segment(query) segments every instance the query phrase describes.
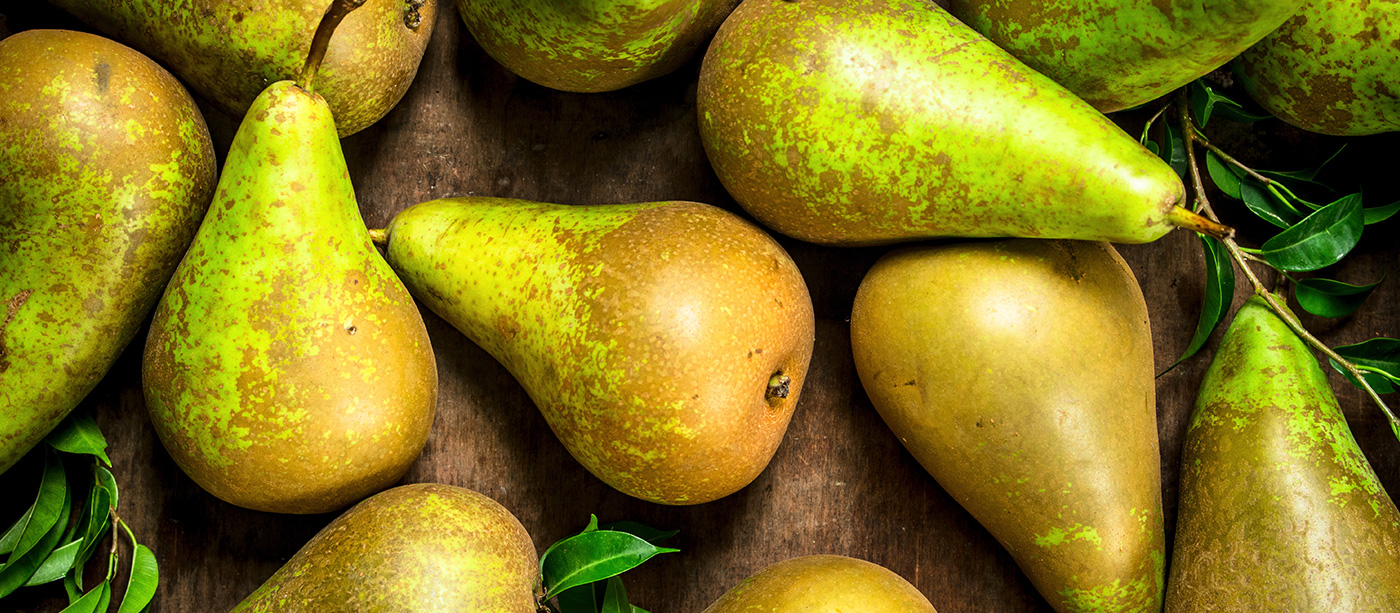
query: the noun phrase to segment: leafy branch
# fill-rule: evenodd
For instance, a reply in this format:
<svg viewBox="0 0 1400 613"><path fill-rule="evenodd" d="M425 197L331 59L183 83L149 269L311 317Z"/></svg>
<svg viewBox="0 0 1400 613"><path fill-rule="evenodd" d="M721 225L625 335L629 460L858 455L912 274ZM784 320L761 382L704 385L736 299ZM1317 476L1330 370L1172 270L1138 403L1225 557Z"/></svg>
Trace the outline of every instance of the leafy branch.
<svg viewBox="0 0 1400 613"><path fill-rule="evenodd" d="M591 516L589 524L579 534L562 539L549 547L540 559L542 581L544 590L539 609L554 613L648 613L643 609L631 604L619 575L643 563L658 554L676 552L680 550L656 546L660 542L675 536L679 531L662 532L635 522L622 521L599 527L596 516Z"/></svg>
<svg viewBox="0 0 1400 613"><path fill-rule="evenodd" d="M1256 250L1241 247L1231 235L1218 241L1246 276L1255 293L1302 340L1325 355L1386 414L1393 434L1400 440L1400 418L1383 402L1366 373L1397 383L1400 379L1388 366L1400 364L1379 360L1374 364L1356 364L1312 335L1277 295L1266 288L1249 264L1257 261L1280 272L1315 270L1339 261L1359 240L1362 226L1393 216L1400 203L1371 209L1370 221L1359 194L1319 207L1297 197L1286 185L1242 164L1207 140L1191 115L1194 109L1203 126L1208 119L1212 105L1223 98L1198 81L1190 91L1209 91L1202 111L1202 96L1194 96L1186 89L1178 90L1176 100L1178 128L1173 131L1168 123L1168 139L1163 151L1180 149L1185 163L1177 167L1189 173L1194 195L1193 210L1216 222L1220 221L1207 198L1194 146L1199 143L1208 153L1207 164L1217 188L1251 205L1238 174L1217 172L1223 162L1265 188L1287 210L1301 216L1293 201L1315 210L1291 224L1274 209L1256 210L1256 206L1248 206L1261 217L1286 229ZM1213 238L1202 236L1209 262L1215 265L1208 271L1210 289L1195 341L1178 363L1195 352L1223 318L1229 304L1221 301L1233 293L1233 270L1229 271L1227 284L1219 269L1220 252L1212 249ZM1360 287L1324 280L1322 285L1352 298L1356 306L1376 284ZM1392 347L1388 342L1379 354L1400 354L1400 340ZM1297 175L1310 182L1316 174L1316 169L1309 175ZM1378 341L1391 341L1395 339L1374 339L1355 347ZM1341 308L1328 312L1350 314ZM1211 295L1224 292L1213 303Z"/></svg>

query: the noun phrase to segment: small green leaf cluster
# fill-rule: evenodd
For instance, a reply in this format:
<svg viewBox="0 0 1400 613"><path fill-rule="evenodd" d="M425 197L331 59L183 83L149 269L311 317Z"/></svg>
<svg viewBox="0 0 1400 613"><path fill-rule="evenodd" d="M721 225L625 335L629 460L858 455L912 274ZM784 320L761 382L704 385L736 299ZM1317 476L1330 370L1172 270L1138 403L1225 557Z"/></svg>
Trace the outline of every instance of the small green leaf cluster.
<svg viewBox="0 0 1400 613"><path fill-rule="evenodd" d="M680 551L673 548L661 547L657 544L676 535L678 531L660 531L638 523L626 521L612 523L599 528L597 516L591 516L588 526L578 534L559 541L548 548L540 560L547 608L556 613L648 613L643 609L629 603L620 575L659 554Z"/></svg>
<svg viewBox="0 0 1400 613"><path fill-rule="evenodd" d="M112 596L112 585L118 565L116 535L107 557L106 575L91 589L84 589L84 570L110 529L120 526L132 544L131 571L124 596L118 607L119 613L136 613L145 609L154 596L159 576L156 560L152 551L137 542L129 526L116 515L118 492L106 452L107 443L90 414L81 413L68 416L18 467L42 462L42 472L35 501L15 523L0 536L0 555L6 556L0 567L0 598L21 587L41 585L61 580L71 602L62 613L91 613L109 610ZM89 456L91 469L80 476L70 475L63 456Z"/></svg>

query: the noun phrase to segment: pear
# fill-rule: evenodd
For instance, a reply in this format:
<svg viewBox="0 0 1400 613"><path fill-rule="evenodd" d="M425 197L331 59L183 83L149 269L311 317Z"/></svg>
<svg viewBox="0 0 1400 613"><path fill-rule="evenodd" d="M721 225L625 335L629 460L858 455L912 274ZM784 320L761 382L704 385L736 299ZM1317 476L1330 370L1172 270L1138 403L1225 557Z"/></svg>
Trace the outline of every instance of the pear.
<svg viewBox="0 0 1400 613"><path fill-rule="evenodd" d="M235 119L241 118L258 95L271 83L297 77L329 0L199 0L176 2L168 0L48 0L93 27L148 54L166 65L198 94ZM341 137L351 135L374 123L396 105L412 83L432 31L436 15L437 0L366 0L363 7L348 18L329 48L320 78L325 85L321 92L332 108Z"/></svg>
<svg viewBox="0 0 1400 613"><path fill-rule="evenodd" d="M1203 0L1156 2L1145 0L1081 0L1063 3L1049 3L1038 0L951 0L948 9L952 14L1038 72L1043 73L1104 113L1135 107L1161 97L1222 66L1296 14L1304 0L1234 0L1228 3Z"/></svg>
<svg viewBox="0 0 1400 613"><path fill-rule="evenodd" d="M1257 296L1240 308L1204 378L1183 446L1178 523L1167 600L1167 612L1288 612L1400 611L1400 515L1350 433L1325 375L1307 347Z"/></svg>
<svg viewBox="0 0 1400 613"><path fill-rule="evenodd" d="M424 447L436 407L436 368L426 330L413 300L374 248L359 213L330 110L323 97L292 81L271 84L255 101L232 142L209 213L158 306L145 349L143 375L144 394L155 430L176 463L205 490L230 503L258 510L291 513L320 513L342 508L399 480Z"/></svg>
<svg viewBox="0 0 1400 613"><path fill-rule="evenodd" d="M512 72L528 80L547 87L572 92L602 92L615 90L667 74L683 65L711 36L740 0L457 0L457 7L466 26L488 54Z"/></svg>
<svg viewBox="0 0 1400 613"><path fill-rule="evenodd" d="M569 452L597 477L628 495L663 504L697 504L724 497L750 483L765 468L785 433L813 351L814 323L811 300L799 271L783 249L759 229L726 211L701 203L677 202L592 206L570 206L491 198L463 198L428 201L398 213L380 239L387 240L387 258L416 298L501 362L525 389Z"/></svg>
<svg viewBox="0 0 1400 613"><path fill-rule="evenodd" d="M1137 243L1156 240L1177 225L1199 224L1199 217L1177 206L1185 194L1181 181L1167 165L1074 94L1025 66L932 3L920 0L749 0L738 7L720 29L706 55L700 77L697 102L702 142L720 180L741 205L765 225L800 240L835 245L870 245L941 236L1071 238Z"/></svg>
<svg viewBox="0 0 1400 613"><path fill-rule="evenodd" d="M923 595L903 578L882 566L853 558L831 555L815 555L791 559L770 566L740 583L706 609L703 613L739 613L757 611L768 613L824 613L830 611L857 613L936 613L935 609Z"/></svg>
<svg viewBox="0 0 1400 613"><path fill-rule="evenodd" d="M1266 110L1293 125L1309 131L1333 135L1367 135L1400 130L1400 36L1400 0L1311 0L1292 19L1238 57L1233 66L1247 92Z"/></svg>
<svg viewBox="0 0 1400 613"><path fill-rule="evenodd" d="M1151 338L1145 301L1131 271L1110 245L1092 242L1012 240L910 248L894 251L877 262L859 286L851 318L851 342L857 373L876 410L917 461L1008 550L1042 595L1060 612L1159 612L1165 568Z"/></svg>
<svg viewBox="0 0 1400 613"><path fill-rule="evenodd" d="M213 193L216 165L207 127L192 98L172 75L138 52L96 35L58 30L30 30L0 41L0 473L9 468L68 414L92 390L136 334L196 232Z"/></svg>
<svg viewBox="0 0 1400 613"><path fill-rule="evenodd" d="M532 540L520 523L509 511L488 497L466 489L440 484L413 484L388 490L366 499L325 527L254 593L232 610L236 613L344 613L435 612L536 613L536 599L540 592L539 567Z"/></svg>

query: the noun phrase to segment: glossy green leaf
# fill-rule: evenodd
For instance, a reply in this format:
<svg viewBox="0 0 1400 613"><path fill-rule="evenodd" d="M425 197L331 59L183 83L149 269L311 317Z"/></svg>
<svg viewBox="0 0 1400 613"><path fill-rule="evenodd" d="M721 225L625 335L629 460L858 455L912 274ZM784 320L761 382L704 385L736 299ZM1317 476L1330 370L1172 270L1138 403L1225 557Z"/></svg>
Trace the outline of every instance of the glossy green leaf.
<svg viewBox="0 0 1400 613"><path fill-rule="evenodd" d="M590 583L565 590L557 595L559 613L598 613L600 596L596 590L597 583Z"/></svg>
<svg viewBox="0 0 1400 613"><path fill-rule="evenodd" d="M1152 154L1160 156L1160 147L1157 143L1152 141L1147 141L1144 145Z"/></svg>
<svg viewBox="0 0 1400 613"><path fill-rule="evenodd" d="M1364 225L1370 225L1378 223L1391 217L1400 211L1400 200L1390 204L1377 207L1363 208Z"/></svg>
<svg viewBox="0 0 1400 613"><path fill-rule="evenodd" d="M45 449L44 454L44 471L41 478L38 494L31 508L22 519L24 524L12 547L7 545L11 557L7 560L6 565L10 564L30 551L50 530L58 520L67 497L67 483L63 464L55 452Z"/></svg>
<svg viewBox="0 0 1400 613"><path fill-rule="evenodd" d="M606 588L602 607L600 613L631 613L632 608L628 600L625 588L620 577L613 576L607 580Z"/></svg>
<svg viewBox="0 0 1400 613"><path fill-rule="evenodd" d="M1199 79L1190 84L1188 88L1189 99L1192 113L1197 124L1202 128L1206 127L1211 116L1216 101L1216 97L1210 87Z"/></svg>
<svg viewBox="0 0 1400 613"><path fill-rule="evenodd" d="M62 579L71 568L81 547L81 540L74 540L64 545L54 549L34 573L26 582L24 586L32 586L39 585Z"/></svg>
<svg viewBox="0 0 1400 613"><path fill-rule="evenodd" d="M7 595L26 584L29 580L50 556L60 541L68 520L71 505L70 494L65 484L61 509L55 522L34 546L25 553L11 558L0 572L0 597Z"/></svg>
<svg viewBox="0 0 1400 613"><path fill-rule="evenodd" d="M582 532L589 532L594 531L598 529L598 520L596 514L590 514L590 520L588 524Z"/></svg>
<svg viewBox="0 0 1400 613"><path fill-rule="evenodd" d="M1212 237L1198 234L1205 255L1207 277L1202 306L1195 333L1187 349L1171 367L1174 367L1195 354L1205 345L1212 333L1226 317L1234 295L1235 277L1233 264L1225 247L1220 241Z"/></svg>
<svg viewBox="0 0 1400 613"><path fill-rule="evenodd" d="M34 507L32 504L21 517L13 524L7 530L3 537L0 537L0 554L7 554L13 551L30 520L34 511Z"/></svg>
<svg viewBox="0 0 1400 613"><path fill-rule="evenodd" d="M1209 175L1217 188L1230 197L1237 199L1241 199L1241 178L1212 151L1206 151L1207 168Z"/></svg>
<svg viewBox="0 0 1400 613"><path fill-rule="evenodd" d="M1391 393L1397 390L1396 379L1400 379L1400 340L1389 338L1374 338L1358 344L1335 347L1336 353L1356 365L1371 367L1389 374L1389 377L1379 373L1366 373L1364 377L1374 390L1379 394ZM1335 368L1350 380L1354 385L1360 386L1352 377L1333 360L1329 360Z"/></svg>
<svg viewBox="0 0 1400 613"><path fill-rule="evenodd" d="M1337 262L1359 243L1364 224L1360 194L1354 194L1342 198L1324 207L1265 242L1261 248L1262 256L1275 268L1286 271L1307 271L1316 270Z"/></svg>
<svg viewBox="0 0 1400 613"><path fill-rule="evenodd" d="M1213 110L1215 116L1228 121L1239 123L1251 123L1271 118L1272 115L1265 113L1256 113L1248 111L1233 101L1228 104L1217 104Z"/></svg>
<svg viewBox="0 0 1400 613"><path fill-rule="evenodd" d="M103 601L110 599L110 584L104 580L92 590L84 595L64 609L60 613L93 613L107 609L99 607Z"/></svg>
<svg viewBox="0 0 1400 613"><path fill-rule="evenodd" d="M1165 123L1166 138L1160 155L1176 173L1180 177L1184 177L1187 170L1187 155L1183 138L1179 130L1173 122L1169 121Z"/></svg>
<svg viewBox="0 0 1400 613"><path fill-rule="evenodd" d="M1311 168L1293 171L1258 170L1259 174L1283 182L1299 185L1303 184L1322 187L1327 187L1316 180L1317 175L1329 164L1337 158L1347 146L1342 144L1334 153L1317 165Z"/></svg>
<svg viewBox="0 0 1400 613"><path fill-rule="evenodd" d="M625 532L606 530L595 530L564 539L549 548L541 559L542 572L547 598L574 587L606 579L636 567L658 554L679 551L671 548L660 548L639 537Z"/></svg>
<svg viewBox="0 0 1400 613"><path fill-rule="evenodd" d="M679 534L679 530L662 531L636 522L624 520L605 525L602 529L626 532L639 537L653 544L657 544Z"/></svg>
<svg viewBox="0 0 1400 613"><path fill-rule="evenodd" d="M1241 198L1248 209L1262 219L1280 228L1287 228L1302 220L1301 216L1278 201L1260 184L1251 179L1243 179L1240 184Z"/></svg>
<svg viewBox="0 0 1400 613"><path fill-rule="evenodd" d="M103 536L111 526L108 520L111 508L110 495L106 489L101 487L94 487L90 495L89 501L82 520L83 545L75 562L75 568L79 568L90 559L97 548Z"/></svg>
<svg viewBox="0 0 1400 613"><path fill-rule="evenodd" d="M1360 286L1348 284L1333 280L1320 278L1313 278L1300 281L1296 287L1295 296L1299 304L1308 312L1322 317L1335 318L1349 315L1356 311L1380 282Z"/></svg>
<svg viewBox="0 0 1400 613"><path fill-rule="evenodd" d="M136 544L134 549L131 570L126 591L117 613L138 613L144 609L154 596L159 580L159 573L156 559L152 551L143 545Z"/></svg>
<svg viewBox="0 0 1400 613"><path fill-rule="evenodd" d="M60 451L77 454L86 454L95 456L108 466L112 463L106 454L107 442L98 427L95 420L88 411L72 413L56 427L45 439L47 443Z"/></svg>
<svg viewBox="0 0 1400 613"><path fill-rule="evenodd" d="M109 502L112 507L117 507L119 502L117 486L113 474L106 468L98 465L95 470L97 481L97 486L107 491L109 495Z"/></svg>

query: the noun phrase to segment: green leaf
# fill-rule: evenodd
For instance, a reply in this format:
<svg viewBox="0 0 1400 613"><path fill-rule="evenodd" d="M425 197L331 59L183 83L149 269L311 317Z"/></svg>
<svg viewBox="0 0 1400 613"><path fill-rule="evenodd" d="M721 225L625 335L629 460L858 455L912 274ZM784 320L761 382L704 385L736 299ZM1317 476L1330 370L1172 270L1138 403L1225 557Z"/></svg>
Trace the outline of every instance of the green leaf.
<svg viewBox="0 0 1400 613"><path fill-rule="evenodd" d="M1358 344L1335 347L1336 353L1356 365L1374 368L1389 374L1389 377L1379 373L1364 373L1365 379L1377 393L1382 394L1395 392L1397 388L1393 381L1400 378L1400 340L1389 338L1374 338ZM1352 377L1333 360L1329 360L1335 368L1350 380L1354 386L1361 387Z"/></svg>
<svg viewBox="0 0 1400 613"><path fill-rule="evenodd" d="M1197 124L1202 128L1206 127L1215 103L1212 90L1202 81L1198 79L1190 84L1188 90L1191 109Z"/></svg>
<svg viewBox="0 0 1400 613"><path fill-rule="evenodd" d="M631 613L631 606L627 598L626 591L621 579L615 576L608 579L602 606L600 613Z"/></svg>
<svg viewBox="0 0 1400 613"><path fill-rule="evenodd" d="M71 503L65 481L64 486L64 496L57 520L35 545L24 554L12 557L0 572L0 597L7 595L25 584L50 556L60 539L68 521Z"/></svg>
<svg viewBox="0 0 1400 613"><path fill-rule="evenodd" d="M1232 262L1223 244L1215 238L1198 234L1202 244L1206 261L1207 278L1201 311L1195 333L1185 352L1172 366L1173 368L1199 351L1205 344L1214 330L1226 317L1234 295L1235 276Z"/></svg>
<svg viewBox="0 0 1400 613"><path fill-rule="evenodd" d="M678 534L680 530L662 531L636 522L624 520L607 524L603 529L625 532L632 534L653 544L657 544L662 541L666 540Z"/></svg>
<svg viewBox="0 0 1400 613"><path fill-rule="evenodd" d="M542 572L547 598L574 587L606 579L636 567L658 554L680 551L676 549L657 547L643 539L625 532L605 530L597 530L569 537L551 546L541 560Z"/></svg>
<svg viewBox="0 0 1400 613"><path fill-rule="evenodd" d="M1390 204L1377 207L1363 208L1364 225L1372 225L1384 221L1400 211L1400 200Z"/></svg>
<svg viewBox="0 0 1400 613"><path fill-rule="evenodd" d="M1160 155L1176 173L1180 177L1184 177L1187 169L1187 155L1183 138L1179 130L1172 121L1165 122L1166 140Z"/></svg>
<svg viewBox="0 0 1400 613"><path fill-rule="evenodd" d="M153 599L159 580L159 573L156 559L152 551L143 545L137 544L133 553L132 568L125 594L117 613L139 613Z"/></svg>
<svg viewBox="0 0 1400 613"><path fill-rule="evenodd" d="M1296 287L1295 296L1300 305L1308 312L1323 317L1334 318L1347 316L1356 311L1381 281L1366 285L1358 286L1321 278L1312 278L1300 281Z"/></svg>
<svg viewBox="0 0 1400 613"><path fill-rule="evenodd" d="M1287 228L1302 220L1302 216L1280 203L1267 192L1266 188L1252 179L1243 179L1240 184L1241 198L1248 209L1262 219L1280 228Z"/></svg>
<svg viewBox="0 0 1400 613"><path fill-rule="evenodd" d="M588 524L582 532L589 532L594 531L598 529L598 520L596 514L590 514L590 520Z"/></svg>
<svg viewBox="0 0 1400 613"><path fill-rule="evenodd" d="M1345 144L1340 147L1330 156L1314 167L1307 169L1292 171L1280 171L1262 170L1256 171L1264 176L1284 182L1292 182L1296 184L1308 184L1323 187L1327 187L1316 181L1316 177L1322 169L1338 157L1341 152L1347 148Z"/></svg>
<svg viewBox="0 0 1400 613"><path fill-rule="evenodd" d="M597 583L590 583L565 590L558 595L557 599L560 613L599 613L599 596L596 592Z"/></svg>
<svg viewBox="0 0 1400 613"><path fill-rule="evenodd" d="M88 506L83 517L83 544L76 560L74 568L79 569L91 558L103 536L110 527L108 520L111 509L110 494L108 490L102 487L94 487L91 492Z"/></svg>
<svg viewBox="0 0 1400 613"><path fill-rule="evenodd" d="M632 613L649 613L649 612L642 608L635 605L631 605Z"/></svg>
<svg viewBox="0 0 1400 613"><path fill-rule="evenodd" d="M1152 154L1160 156L1160 146L1156 142L1150 141L1143 144Z"/></svg>
<svg viewBox="0 0 1400 613"><path fill-rule="evenodd" d="M44 451L45 463L38 494L34 503L24 519L24 526L10 551L11 556L5 564L7 566L25 554L47 534L57 521L67 496L67 483L63 464L55 452L47 449Z"/></svg>
<svg viewBox="0 0 1400 613"><path fill-rule="evenodd" d="M61 613L95 613L99 611L104 611L107 609L101 607L104 601L110 600L110 583L103 581L93 589L61 611Z"/></svg>
<svg viewBox="0 0 1400 613"><path fill-rule="evenodd" d="M1316 270L1337 262L1349 252L1359 241L1364 224L1360 194L1354 194L1342 198L1322 208L1265 242L1261 248L1262 256L1275 268L1286 271L1307 271Z"/></svg>
<svg viewBox="0 0 1400 613"><path fill-rule="evenodd" d="M60 451L70 453L94 455L109 467L112 463L105 452L107 442L99 429L92 415L87 412L75 412L59 424L45 439L47 443Z"/></svg>
<svg viewBox="0 0 1400 613"><path fill-rule="evenodd" d="M110 504L114 508L118 506L119 502L117 486L113 475L109 470L101 466L97 466L95 470L97 481L97 485L108 492Z"/></svg>
<svg viewBox="0 0 1400 613"><path fill-rule="evenodd" d="M1258 114L1247 111L1240 105L1231 100L1228 104L1217 104L1214 108L1214 115L1227 121L1242 123L1252 123L1273 117L1268 113Z"/></svg>
<svg viewBox="0 0 1400 613"><path fill-rule="evenodd" d="M1207 170L1212 180L1221 191L1232 198L1241 199L1241 178L1212 151L1206 151Z"/></svg>
<svg viewBox="0 0 1400 613"><path fill-rule="evenodd" d="M75 540L52 551L30 578L26 581L25 586L32 586L44 584L61 579L70 570L82 544L81 540Z"/></svg>

